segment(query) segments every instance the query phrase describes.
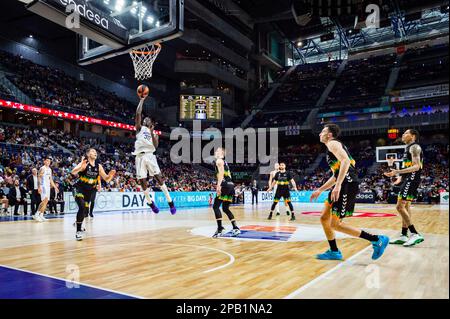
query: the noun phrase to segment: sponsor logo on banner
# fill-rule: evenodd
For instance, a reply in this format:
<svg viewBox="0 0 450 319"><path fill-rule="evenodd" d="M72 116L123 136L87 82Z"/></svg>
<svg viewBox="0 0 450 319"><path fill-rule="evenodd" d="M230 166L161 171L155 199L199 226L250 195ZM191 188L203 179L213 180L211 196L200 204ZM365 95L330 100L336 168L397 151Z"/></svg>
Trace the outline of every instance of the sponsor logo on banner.
<svg viewBox="0 0 450 319"><path fill-rule="evenodd" d="M391 102L397 102L411 100L419 99L436 97L443 96L449 96L449 84L443 84L441 85L436 85L417 88L412 89L408 89L397 91L392 92Z"/></svg>
<svg viewBox="0 0 450 319"><path fill-rule="evenodd" d="M291 202L310 202L310 197L313 192L311 191L291 191ZM258 202L273 202L274 198L274 192L260 191L258 194ZM244 194L244 204L252 204L252 193L247 190ZM319 197L316 202L320 203L325 201L328 197L328 191L322 193Z"/></svg>
<svg viewBox="0 0 450 319"><path fill-rule="evenodd" d="M94 211L96 212L117 211L123 211L145 209L149 209L150 207L145 198L144 194L141 192L98 192L96 196ZM169 192L176 206L180 208L185 207L207 207L211 205L211 200L209 199L215 197L215 192ZM79 210L72 192L64 192L65 207L65 211L69 213L75 213ZM162 192L151 192L150 195L158 207L163 209L169 207L166 198Z"/></svg>
<svg viewBox="0 0 450 319"><path fill-rule="evenodd" d="M449 192L441 192L440 195L440 204L447 205L449 205Z"/></svg>
<svg viewBox="0 0 450 319"><path fill-rule="evenodd" d="M375 203L375 198L374 193L370 192L365 192L361 193L357 193L359 194L356 196L356 202L359 203Z"/></svg>

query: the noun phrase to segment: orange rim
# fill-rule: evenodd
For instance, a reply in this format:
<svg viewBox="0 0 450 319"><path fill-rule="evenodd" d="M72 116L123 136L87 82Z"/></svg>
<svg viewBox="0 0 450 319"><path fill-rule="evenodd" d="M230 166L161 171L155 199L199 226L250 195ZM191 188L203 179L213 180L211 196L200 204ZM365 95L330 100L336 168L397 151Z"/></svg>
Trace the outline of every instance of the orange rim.
<svg viewBox="0 0 450 319"><path fill-rule="evenodd" d="M159 50L147 51L142 51L134 50L130 51L134 54L141 55L150 55L155 54L160 50L162 46L160 45L162 44L157 43L153 45L157 46L159 49Z"/></svg>

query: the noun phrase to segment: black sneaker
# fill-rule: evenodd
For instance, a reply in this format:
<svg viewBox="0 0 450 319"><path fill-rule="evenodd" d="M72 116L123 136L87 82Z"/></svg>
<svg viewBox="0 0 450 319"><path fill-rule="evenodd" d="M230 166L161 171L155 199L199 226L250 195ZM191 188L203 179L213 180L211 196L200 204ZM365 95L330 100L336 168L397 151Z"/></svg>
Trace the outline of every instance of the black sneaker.
<svg viewBox="0 0 450 319"><path fill-rule="evenodd" d="M278 212L277 211L276 216L280 216L280 213Z"/></svg>
<svg viewBox="0 0 450 319"><path fill-rule="evenodd" d="M290 220L291 221L295 221L296 219L295 215L293 214L292 213Z"/></svg>
<svg viewBox="0 0 450 319"><path fill-rule="evenodd" d="M286 211L286 215L289 216L290 216L290 212L288 211Z"/></svg>
<svg viewBox="0 0 450 319"><path fill-rule="evenodd" d="M212 237L213 238L218 238L223 236L223 231L224 233L225 228L222 227L222 228L216 230L216 231Z"/></svg>
<svg viewBox="0 0 450 319"><path fill-rule="evenodd" d="M266 219L271 220L272 218L272 214L269 214L268 218Z"/></svg>

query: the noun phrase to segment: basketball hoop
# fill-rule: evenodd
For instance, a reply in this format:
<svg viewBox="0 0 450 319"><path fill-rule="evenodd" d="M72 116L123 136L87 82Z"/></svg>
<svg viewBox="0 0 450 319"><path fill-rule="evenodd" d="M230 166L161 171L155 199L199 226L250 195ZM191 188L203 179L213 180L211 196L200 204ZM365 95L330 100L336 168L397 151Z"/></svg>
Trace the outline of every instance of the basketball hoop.
<svg viewBox="0 0 450 319"><path fill-rule="evenodd" d="M129 52L131 58L133 62L135 73L135 78L139 80L143 80L152 77L152 70L153 64L161 50L161 44L157 43L149 44L143 47L138 49L134 49Z"/></svg>

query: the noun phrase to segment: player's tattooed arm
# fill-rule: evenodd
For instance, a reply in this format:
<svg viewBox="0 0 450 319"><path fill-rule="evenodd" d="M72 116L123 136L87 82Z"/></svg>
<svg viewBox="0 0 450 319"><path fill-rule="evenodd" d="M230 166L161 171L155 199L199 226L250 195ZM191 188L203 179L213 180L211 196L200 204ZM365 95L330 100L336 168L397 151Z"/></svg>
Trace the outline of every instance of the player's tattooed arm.
<svg viewBox="0 0 450 319"><path fill-rule="evenodd" d="M411 145L410 152L412 156L412 165L409 167L403 169L397 170L391 170L391 172L387 174L384 175L389 176L392 172L392 175L400 174L406 174L415 172L421 169L421 159L420 161L421 147L416 144L412 146Z"/></svg>
<svg viewBox="0 0 450 319"><path fill-rule="evenodd" d="M139 132L141 128L142 118L142 110L145 99L145 98L141 99L136 110L135 123L136 131Z"/></svg>
<svg viewBox="0 0 450 319"><path fill-rule="evenodd" d="M99 174L102 179L106 182L109 183L113 178L116 172L115 170L111 170L107 175L102 165L99 165Z"/></svg>
<svg viewBox="0 0 450 319"><path fill-rule="evenodd" d="M45 170L44 172L44 167L41 167L38 174L38 180L37 178L38 184L38 192L41 193L41 179L43 178L44 174Z"/></svg>

